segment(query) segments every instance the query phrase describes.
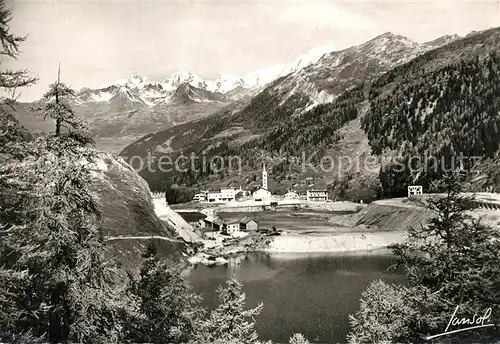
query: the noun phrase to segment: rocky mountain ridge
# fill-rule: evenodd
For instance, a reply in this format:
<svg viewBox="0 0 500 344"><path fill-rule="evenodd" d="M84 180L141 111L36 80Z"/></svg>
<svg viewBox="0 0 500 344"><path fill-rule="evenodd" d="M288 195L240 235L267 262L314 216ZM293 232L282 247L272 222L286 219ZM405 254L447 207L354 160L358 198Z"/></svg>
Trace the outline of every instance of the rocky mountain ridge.
<svg viewBox="0 0 500 344"><path fill-rule="evenodd" d="M384 187L386 192L400 190L399 186L414 182L419 175L411 174L392 179L380 174L380 160L388 149L400 148L395 154L426 152L447 155L460 142L472 142L476 153L489 151L487 157L493 157L498 141L481 139L490 124L494 130L500 125L480 99L484 94L493 99L490 105L495 106L496 99L492 90L497 73L496 64L500 29L491 29L461 38L454 36L440 38L425 44L418 44L400 36L389 33L381 35L361 45L338 52L329 53L318 62L274 81L251 100L227 107L213 116L156 133L127 147L120 153L123 157L152 155L157 158L166 154L174 157L192 153L198 156L240 156L244 162L242 170L234 171L227 170L202 172L188 171L183 173L141 172L152 188L160 189L167 183L190 186L194 189L210 187L243 185L251 188L264 161L272 166L269 186L278 192L305 187L329 188L334 194L345 194L346 190L355 191L354 198L373 197ZM300 155L317 152L311 162L316 165L323 156L373 158L377 161L369 173L362 171L336 173L308 169L305 173L301 168ZM480 108L487 113L476 118L466 116L469 125L467 131L457 136L451 132L444 136L433 131L444 125L446 116L441 112L449 101L451 111ZM415 120L429 114L434 110L435 127L429 128ZM424 135L432 139L416 144L414 130L431 130ZM471 91L461 97L450 96L458 84L466 82L462 89ZM432 89L432 79L445 92L441 96ZM412 96L417 91L422 98L418 104L413 104ZM439 106L429 107L429 103L436 103L436 95ZM409 105L416 115L407 114ZM457 99L461 99L465 104L457 105ZM440 149L436 152L429 144ZM482 95L474 93L481 90Z"/></svg>
<svg viewBox="0 0 500 344"><path fill-rule="evenodd" d="M238 96L239 91L261 88L277 78L306 67L311 64L316 62L323 56L333 49L326 47L318 47L299 57L291 64L282 64L256 70L243 76L238 76L222 73L213 80L204 80L195 73L188 70L182 70L174 73L161 82L152 81L135 73L128 79L119 80L112 84L101 88L83 88L77 93L77 104L112 102L117 101L128 101L134 104L153 107L178 102L177 94L188 88L199 94L189 98L192 102L228 101L233 96Z"/></svg>

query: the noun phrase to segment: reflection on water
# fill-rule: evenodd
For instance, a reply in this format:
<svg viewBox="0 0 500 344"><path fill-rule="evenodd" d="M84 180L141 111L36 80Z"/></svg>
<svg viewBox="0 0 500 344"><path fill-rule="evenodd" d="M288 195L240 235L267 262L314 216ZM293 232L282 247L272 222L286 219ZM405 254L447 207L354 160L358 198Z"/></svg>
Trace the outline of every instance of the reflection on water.
<svg viewBox="0 0 500 344"><path fill-rule="evenodd" d="M244 290L247 295L247 303L251 308L263 300L264 306L263 312L257 319L257 329L261 339L284 343L294 332L301 332L311 340L326 343L345 343L345 338L348 331L348 316L357 310L361 293L372 280L379 278L391 283L405 283L400 273L387 269L396 262L393 256L378 253L374 254L352 255L339 254L325 255L282 255L254 254L241 259L235 258L227 266L213 267L197 266L187 274L196 292L202 293L207 307L212 309L217 303L215 291L218 286L233 276L244 283Z"/></svg>

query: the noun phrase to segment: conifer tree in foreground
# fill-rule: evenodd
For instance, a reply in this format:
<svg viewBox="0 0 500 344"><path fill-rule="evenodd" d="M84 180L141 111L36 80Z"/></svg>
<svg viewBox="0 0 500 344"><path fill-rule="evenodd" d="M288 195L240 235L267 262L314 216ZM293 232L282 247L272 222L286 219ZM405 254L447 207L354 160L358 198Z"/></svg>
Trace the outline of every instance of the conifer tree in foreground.
<svg viewBox="0 0 500 344"><path fill-rule="evenodd" d="M226 281L226 288L220 286L217 291L219 300L219 304L216 309L212 310L208 318L203 321L201 329L194 343L225 343L254 344L258 342L258 336L255 330L255 317L261 312L263 307L262 303L252 309L245 309L246 305L246 296L242 289L242 284L234 279Z"/></svg>
<svg viewBox="0 0 500 344"><path fill-rule="evenodd" d="M0 342L84 342L89 343L120 342L123 314L134 307L120 286L114 262L104 257L104 239L99 229L99 214L95 197L90 191L93 150L84 144L89 141L78 135L62 135L61 131L56 129L56 135L47 135L28 140L15 133L16 125L9 125L0 132L6 138L0 148L3 160L0 166L0 289ZM11 16L2 0L0 4L0 37L4 55L15 57L19 51L18 44L25 39L10 34L8 26ZM26 71L1 71L0 76L0 86L11 90L34 83L35 79L28 77ZM59 120L61 126L69 121Z"/></svg>
<svg viewBox="0 0 500 344"><path fill-rule="evenodd" d="M289 344L310 344L310 342L300 333L295 333L289 340Z"/></svg>
<svg viewBox="0 0 500 344"><path fill-rule="evenodd" d="M12 19L12 14L10 9L6 7L5 0L0 0L0 38L1 48L0 55L12 59L16 59L20 53L19 45L25 41L26 37L21 37L11 33L9 25ZM12 100L16 98L15 93L16 89L32 85L37 82L38 78L30 76L27 70L18 70L4 69L0 71L0 88L8 92L11 96Z"/></svg>
<svg viewBox="0 0 500 344"><path fill-rule="evenodd" d="M407 242L394 246L394 253L399 259L410 285L415 288L425 289L428 294L438 298L430 300L422 298L423 306L429 310L421 315L422 331L435 331L445 327L456 306L459 306L459 315L472 315L479 312L483 312L490 307L495 308L491 319L498 319L500 310L492 306L500 304L500 233L486 224L471 212L477 207L473 196L463 195L463 182L457 174L449 174L435 185L435 190L442 192L442 196L432 197L425 206L435 214L425 225L409 230ZM422 252L418 256L415 252Z"/></svg>
<svg viewBox="0 0 500 344"><path fill-rule="evenodd" d="M91 190L91 171L95 156L93 150L68 135L47 135L25 142L19 142L5 146L12 157L0 166L0 192L3 196L0 206L0 276L0 330L0 340L9 342L21 339L30 342L37 340L45 342L78 342L95 343L120 341L123 324L121 320L126 313L134 310L134 303L128 299L113 260L105 256L105 244L103 235L99 227L100 216L96 199Z"/></svg>
<svg viewBox="0 0 500 344"><path fill-rule="evenodd" d="M158 257L155 245L151 243L148 247L138 277L130 276L132 283L130 291L139 301L138 316L133 319L128 329L127 339L133 342L162 343L186 343L191 340L200 326L199 321L204 313L201 307L201 297L191 291L191 285L181 276L182 266L169 261L161 261Z"/></svg>
<svg viewBox="0 0 500 344"><path fill-rule="evenodd" d="M366 344L392 342L420 342L421 337L443 332L447 327L449 320L458 305L457 317L471 318L475 314L484 314L488 308L492 308L491 319L499 319L500 311L497 307L500 303L500 233L487 225L471 212L475 207L474 197L462 194L462 182L457 174L452 174L443 177L435 186L435 190L442 194L430 198L425 206L434 213L423 226L409 229L407 239L404 243L393 246L393 251L405 273L409 285L405 287L391 286L379 281L372 283L362 296L360 309L351 319L350 344ZM447 336L453 342L484 342L491 337L498 338L498 328Z"/></svg>

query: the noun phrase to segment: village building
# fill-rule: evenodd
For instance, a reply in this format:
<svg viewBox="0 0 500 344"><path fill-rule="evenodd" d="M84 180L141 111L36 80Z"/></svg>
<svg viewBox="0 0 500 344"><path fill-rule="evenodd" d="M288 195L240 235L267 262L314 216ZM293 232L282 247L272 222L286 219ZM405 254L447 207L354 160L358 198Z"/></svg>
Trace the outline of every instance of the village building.
<svg viewBox="0 0 500 344"><path fill-rule="evenodd" d="M307 201L318 202L322 201L324 202L328 201L328 191L324 190L307 190L306 197Z"/></svg>
<svg viewBox="0 0 500 344"><path fill-rule="evenodd" d="M206 230L215 231L221 231L223 228L223 222L211 216L207 216L203 221L204 221L204 227Z"/></svg>
<svg viewBox="0 0 500 344"><path fill-rule="evenodd" d="M252 198L256 201L262 201L269 200L272 196L270 191L268 191L267 171L266 172L265 165L263 165L262 178L262 184L261 188L254 192L252 196Z"/></svg>
<svg viewBox="0 0 500 344"><path fill-rule="evenodd" d="M288 191L284 196L285 199L288 200L292 200L299 199L299 195L295 192L291 191Z"/></svg>
<svg viewBox="0 0 500 344"><path fill-rule="evenodd" d="M236 190L233 188L230 188L226 189L222 189L215 191L209 191L207 195L207 201L210 202L228 202L235 201L236 194Z"/></svg>
<svg viewBox="0 0 500 344"><path fill-rule="evenodd" d="M423 193L423 187L418 185L414 186L408 186L408 198L409 198L415 195L422 195Z"/></svg>
<svg viewBox="0 0 500 344"><path fill-rule="evenodd" d="M194 195L193 200L196 201L207 201L208 195L208 191L201 191L201 192Z"/></svg>
<svg viewBox="0 0 500 344"><path fill-rule="evenodd" d="M210 191L201 191L193 196L193 201L206 202L206 201L211 202L231 202L236 200L237 195L245 197L249 194L249 191L244 190L240 187L238 190L231 188L222 189Z"/></svg>
<svg viewBox="0 0 500 344"><path fill-rule="evenodd" d="M260 189L256 191L255 191L252 196L255 201L265 201L270 200L272 195L271 194L268 190Z"/></svg>
<svg viewBox="0 0 500 344"><path fill-rule="evenodd" d="M244 217L239 223L240 229L242 231L255 231L258 229L258 225L255 221L248 217Z"/></svg>
<svg viewBox="0 0 500 344"><path fill-rule="evenodd" d="M223 231L221 231L225 234L232 234L240 231L240 225L239 221L234 221L226 223L225 223L223 227Z"/></svg>

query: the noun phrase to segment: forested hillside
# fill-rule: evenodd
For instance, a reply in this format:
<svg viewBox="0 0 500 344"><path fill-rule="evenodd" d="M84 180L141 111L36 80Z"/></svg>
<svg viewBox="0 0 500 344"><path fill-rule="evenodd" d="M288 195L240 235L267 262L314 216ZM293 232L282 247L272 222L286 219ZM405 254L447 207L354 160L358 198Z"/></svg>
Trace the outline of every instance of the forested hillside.
<svg viewBox="0 0 500 344"><path fill-rule="evenodd" d="M358 86L340 96L333 102L317 105L302 115L303 116L289 117L287 121L282 121L281 125L274 127L272 131L263 136L257 141L252 142L247 145L248 149L257 147L272 152L276 152L283 151L293 155L299 156L303 151L308 151L312 149L319 150L323 150L329 145L338 141L341 137L338 130L349 121L358 117L358 106L363 99L363 86Z"/></svg>
<svg viewBox="0 0 500 344"><path fill-rule="evenodd" d="M165 154L174 159L182 155L194 154L198 159L193 166L184 165L185 171L141 171L153 190L164 191L168 185L182 185L194 192L199 188L225 186L255 188L262 163L266 163L270 172L270 185L273 192L284 192L291 187L300 190L312 186L330 189L332 198L360 199L404 195L407 185L417 183L426 188L446 170L461 168L465 171L470 170L480 157L488 162L480 164L481 173L488 175L487 185L495 187L497 161L495 157L499 144L499 67L500 29L491 29L465 37L419 55L398 36L383 35L358 47L360 56L350 50L325 57L315 65L275 81L251 100L232 105L204 120L190 123L148 136L128 147L122 152L123 156L145 156L149 153L156 161ZM368 170L364 161L355 161L361 168L356 171L324 171L308 168L309 164L317 165L326 158L335 163L345 158L377 158L379 164ZM341 92L329 100L311 104L311 80L330 92ZM374 47L386 46L392 62L373 55ZM242 162L241 170L236 171L227 163L231 156L238 156ZM396 56L408 56L410 51L419 56L398 66ZM358 189L354 195L346 193L347 189ZM217 155L216 164L205 164ZM298 83L296 88L290 87L292 78ZM470 178L477 177L477 173L469 173ZM313 182L303 182L307 178L314 178ZM384 75L376 73L388 69Z"/></svg>
<svg viewBox="0 0 500 344"><path fill-rule="evenodd" d="M198 164L184 172L176 171L142 170L141 174L154 190L162 191L172 184L192 186L194 190L202 187L235 186L256 187L254 182L264 161L271 170L270 184L276 192L282 192L300 182L305 177L299 162L303 154L314 154L314 163L346 135L337 131L348 123L357 119L365 95L364 84L388 70L430 49L431 45L421 45L402 36L386 33L360 45L326 55L316 63L276 80L249 101L245 100L227 107L218 113L203 120L189 123L146 136L125 148L120 154L131 162L133 156L144 158L150 156L155 166L161 157L170 156L174 161L178 156L194 154L199 158L204 157L208 162L216 155L224 160L230 155L238 155L244 164L236 177L227 165L220 162L214 166L206 165L204 169ZM317 187L330 187L333 180L331 176L324 180L315 182ZM318 179L324 178L314 171L310 177ZM366 140L361 137L355 144Z"/></svg>
<svg viewBox="0 0 500 344"><path fill-rule="evenodd" d="M408 184L421 184L428 188L431 181L438 178L445 171L458 168L468 171L473 169L479 158L485 159L492 158L499 148L500 111L500 59L498 43L499 30L495 29L453 43L448 46L426 54L405 65L390 72L373 82L369 97L370 109L362 119L362 126L367 134L374 153L392 158L381 171L380 178L385 195L403 195Z"/></svg>

